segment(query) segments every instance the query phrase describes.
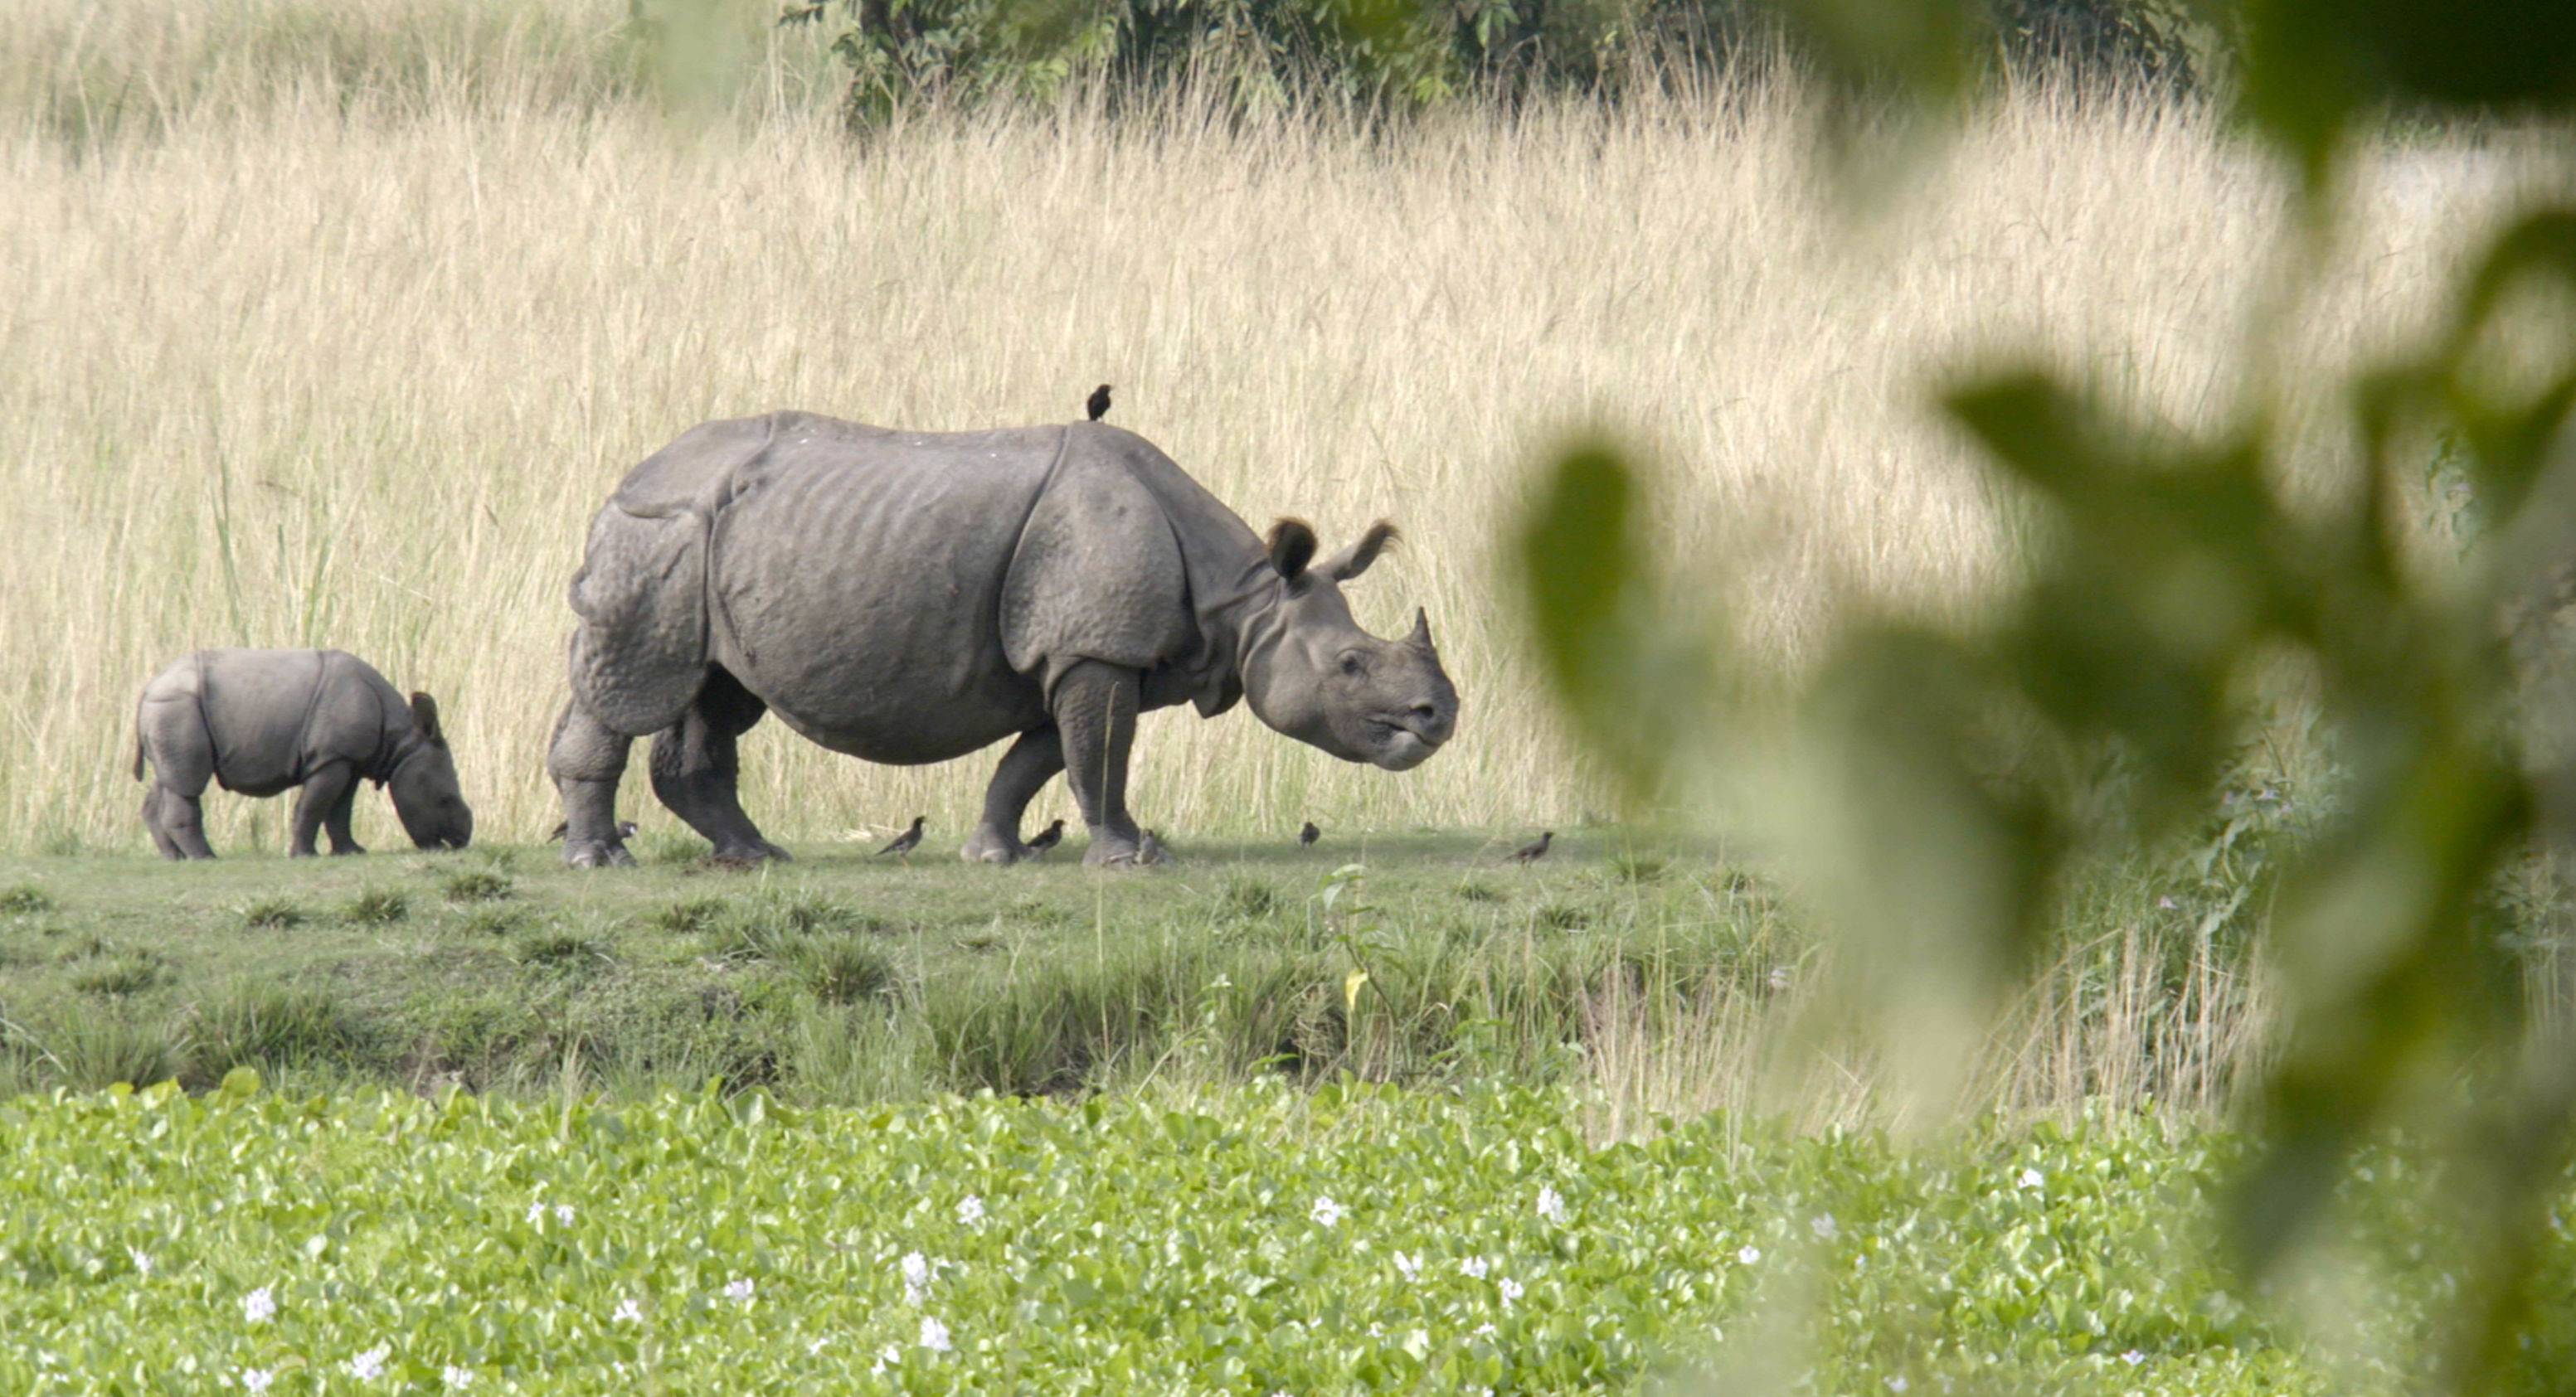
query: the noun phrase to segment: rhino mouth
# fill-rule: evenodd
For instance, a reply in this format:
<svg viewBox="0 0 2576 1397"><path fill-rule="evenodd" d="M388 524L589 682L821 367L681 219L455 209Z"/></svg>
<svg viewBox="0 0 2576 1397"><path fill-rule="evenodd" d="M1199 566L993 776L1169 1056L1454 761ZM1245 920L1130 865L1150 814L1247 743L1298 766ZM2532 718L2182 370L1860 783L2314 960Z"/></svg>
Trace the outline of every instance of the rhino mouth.
<svg viewBox="0 0 2576 1397"><path fill-rule="evenodd" d="M1370 726L1373 749L1369 757L1370 763L1391 771L1409 770L1427 760L1438 749L1439 742L1398 723L1372 719Z"/></svg>

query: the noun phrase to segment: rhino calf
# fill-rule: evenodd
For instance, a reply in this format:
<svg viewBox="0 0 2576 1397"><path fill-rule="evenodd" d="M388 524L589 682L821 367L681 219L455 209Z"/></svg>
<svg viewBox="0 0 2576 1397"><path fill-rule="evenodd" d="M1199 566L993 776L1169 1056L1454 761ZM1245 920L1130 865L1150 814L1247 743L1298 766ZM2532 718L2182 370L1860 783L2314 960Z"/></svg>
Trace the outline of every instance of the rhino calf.
<svg viewBox="0 0 2576 1397"><path fill-rule="evenodd" d="M334 855L363 853L349 827L358 783L370 779L389 791L397 816L415 844L424 849L467 847L473 825L432 698L417 692L407 701L375 668L343 651L213 649L195 653L172 664L146 685L137 708L134 777L143 780L147 760L156 774L142 806L143 819L164 858L213 858L204 834L200 796L210 780L233 792L264 798L301 785L289 852L313 856L317 831L327 827Z"/></svg>

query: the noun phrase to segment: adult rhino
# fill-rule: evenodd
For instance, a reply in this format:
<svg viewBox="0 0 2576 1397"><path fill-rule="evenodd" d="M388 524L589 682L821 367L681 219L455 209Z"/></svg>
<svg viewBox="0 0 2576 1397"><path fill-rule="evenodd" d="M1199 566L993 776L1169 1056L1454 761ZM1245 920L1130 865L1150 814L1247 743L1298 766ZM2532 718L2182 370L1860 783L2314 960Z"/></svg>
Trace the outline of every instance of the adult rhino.
<svg viewBox="0 0 2576 1397"><path fill-rule="evenodd" d="M1265 542L1154 446L1127 431L1097 423L944 434L889 431L792 411L697 426L633 469L593 522L569 599L580 619L570 646L571 695L547 758L568 822L564 858L575 867L630 863L613 815L631 740L654 733L650 770L654 793L728 858L784 858L739 807L735 740L768 710L823 747L885 764L921 764L956 758L1012 735L963 856L1006 863L1029 855L1018 833L1026 804L1057 772L1066 772L1092 837L1089 864L1134 863L1142 837L1125 801L1129 754L1139 712L1188 702L1212 717L1244 697L1267 725L1345 759L1402 771L1422 762L1453 734L1458 702L1420 611L1409 638L1381 640L1355 625L1339 587L1366 570L1396 533L1384 521L1318 565L1312 528L1282 519Z"/></svg>

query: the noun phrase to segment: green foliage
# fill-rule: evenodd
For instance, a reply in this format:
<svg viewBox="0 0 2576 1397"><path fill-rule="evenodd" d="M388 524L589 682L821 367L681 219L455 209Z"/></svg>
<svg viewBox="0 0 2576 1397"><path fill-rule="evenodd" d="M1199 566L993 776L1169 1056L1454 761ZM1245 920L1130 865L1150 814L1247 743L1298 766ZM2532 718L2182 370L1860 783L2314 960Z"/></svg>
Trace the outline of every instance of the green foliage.
<svg viewBox="0 0 2576 1397"><path fill-rule="evenodd" d="M72 986L81 993L111 997L129 995L148 989L161 981L166 967L159 957L148 953L135 952L120 954L82 970L72 978Z"/></svg>
<svg viewBox="0 0 2576 1397"><path fill-rule="evenodd" d="M2267 1277L2328 1209L2334 1184L2373 1132L2403 1122L2448 1143L2468 1273L2439 1382L2457 1391L2493 1390L2537 1311L2536 1194L2559 1176L2576 1112L2576 1075L2529 1011L2556 992L2523 983L2523 951L2497 917L2497 892L2533 855L2564 852L2570 753L2557 625L2529 603L2576 561L2576 461L2564 449L2576 399L2576 352L2509 375L2495 340L2505 305L2538 292L2576 293L2576 205L2529 208L2473 258L2446 325L2348 385L2357 451L2324 490L2291 491L2268 407L2258 396L2234 428L2199 442L2119 417L2043 368L1985 368L1947 391L1949 414L1982 447L2031 527L2024 574L1991 616L1961 626L1852 617L1796 717L1821 851L1858 947L1843 960L1916 1064L1950 1065L2063 933L2067 887L2089 863L2203 836L2201 868L2236 865L2247 812L2218 805L2256 719L2248 700L2285 669L2313 687L2335 788L2300 839L2238 880L2202 931L2226 926L2258 881L2271 890L2268 951L2296 1015L2258 1091L2265 1146L2243 1173L2230 1217L2243 1260ZM2256 131L2302 164L2313 197L2366 112L2390 103L2439 118L2576 111L2576 10L2563 5L2465 6L2442 0L2251 0L2243 9L2243 103ZM1672 735L1755 721L1705 704L1667 704L1675 634L1713 629L1665 609L1685 584L1656 570L1642 519L1654 510L1644 475L1615 451L1569 451L1548 474L1517 542L1541 654L1582 735L1641 793L1671 784ZM1960 90L1977 0L1821 0L1799 8L1839 70L1943 98ZM2404 504L2436 462L2474 502L2457 572L2430 572L2410 557ZM2314 197L2304 238L2322 238L2332 204ZM2252 357L2261 364L2280 336L2258 326Z"/></svg>
<svg viewBox="0 0 2576 1397"><path fill-rule="evenodd" d="M36 915L54 910L57 904L43 889L32 883L21 883L0 891L0 915Z"/></svg>
<svg viewBox="0 0 2576 1397"><path fill-rule="evenodd" d="M353 924L372 926L386 926L402 921L409 913L408 898L398 890L386 888L372 888L360 892L344 906L342 917Z"/></svg>
<svg viewBox="0 0 2576 1397"><path fill-rule="evenodd" d="M2298 1348L2265 1310L2234 1292L2192 1223L2241 1145L2111 1120L2024 1133L1985 1128L1914 1151L1861 1135L1799 1139L1716 1116L1601 1149L1586 1142L1564 1095L1525 1091L1419 1095L1348 1086L1232 1094L1220 1102L948 1100L900 1110L810 1111L701 1093L621 1106L379 1095L317 1101L265 1092L247 1070L204 1099L162 1089L0 1102L0 1388L51 1397L118 1373L140 1391L250 1384L319 1391L378 1367L390 1388L545 1391L1068 1391L1110 1382L1133 1392L1642 1392L1703 1359L1798 1390L2229 1394L2397 1390L2421 1373ZM2423 1160L2379 1151L2344 1205L2368 1226L2412 1235L2422 1264L2378 1278L2388 1350L2403 1354L2437 1316L2453 1241L2421 1208ZM1804 1296L1826 1318L1809 1347L1775 1344L1767 1317ZM2550 1231L2537 1244L2553 1276L2576 1276L2576 1246ZM2570 1342L2563 1313L2534 1328L2537 1347Z"/></svg>
<svg viewBox="0 0 2576 1397"><path fill-rule="evenodd" d="M441 893L451 903L493 902L511 898L515 886L505 873L496 869L465 868L448 872L441 878Z"/></svg>
<svg viewBox="0 0 2576 1397"><path fill-rule="evenodd" d="M385 1066L378 1036L358 1021L327 991L316 988L241 981L200 1007L195 1020L192 1044L182 1081L193 1087L215 1084L236 1067L252 1067L275 1077L318 1069L345 1076Z"/></svg>
<svg viewBox="0 0 2576 1397"><path fill-rule="evenodd" d="M1236 114L1259 115L1318 100L1382 111L1415 110L1473 94L1568 90L1607 96L1776 45L1780 32L1760 0L1464 0L1457 4L1415 0L812 0L787 6L780 23L846 23L833 48L853 71L848 110L854 123L871 125L910 102L1020 96L1045 100L1086 79L1104 80L1111 101L1131 101L1195 82ZM2093 71L2185 88L2225 65L2229 32L2204 20L2189 0L1966 0L1956 8L1822 0L1805 8L1838 38L1868 36L1888 63L1908 51L1957 52L1964 75L1970 49L1988 45L2011 62Z"/></svg>
<svg viewBox="0 0 2576 1397"><path fill-rule="evenodd" d="M289 929L305 923L306 915L302 909L284 898L264 897L253 901L243 907L240 915L242 926L257 929Z"/></svg>

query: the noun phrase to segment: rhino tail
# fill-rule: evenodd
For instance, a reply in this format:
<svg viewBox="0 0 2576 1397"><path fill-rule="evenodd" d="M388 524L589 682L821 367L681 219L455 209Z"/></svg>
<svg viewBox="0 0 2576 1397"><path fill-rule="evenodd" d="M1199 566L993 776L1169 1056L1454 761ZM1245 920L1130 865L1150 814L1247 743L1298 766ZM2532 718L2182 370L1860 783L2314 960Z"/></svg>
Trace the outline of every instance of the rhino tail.
<svg viewBox="0 0 2576 1397"><path fill-rule="evenodd" d="M135 754L132 766L133 779L139 782L145 779L147 747L138 720L135 736Z"/></svg>

